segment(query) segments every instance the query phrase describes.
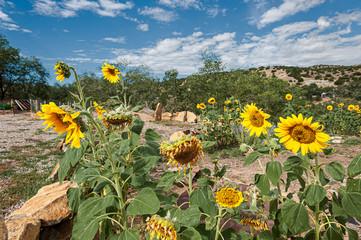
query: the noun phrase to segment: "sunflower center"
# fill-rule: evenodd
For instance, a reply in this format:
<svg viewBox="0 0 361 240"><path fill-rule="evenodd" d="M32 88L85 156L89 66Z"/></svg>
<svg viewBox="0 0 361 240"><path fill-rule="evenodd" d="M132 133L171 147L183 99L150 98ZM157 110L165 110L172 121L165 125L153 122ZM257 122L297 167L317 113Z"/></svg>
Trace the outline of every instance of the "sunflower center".
<svg viewBox="0 0 361 240"><path fill-rule="evenodd" d="M56 114L57 117L62 123L65 127L69 127L70 125L66 122L63 121L63 120L65 116L65 114Z"/></svg>
<svg viewBox="0 0 361 240"><path fill-rule="evenodd" d="M111 75L115 76L116 74L116 73L115 69L109 68L108 70Z"/></svg>
<svg viewBox="0 0 361 240"><path fill-rule="evenodd" d="M180 150L175 154L174 155L174 159L179 163L182 165L187 164L197 157L198 153L198 149L197 145L193 144L190 145L182 146Z"/></svg>
<svg viewBox="0 0 361 240"><path fill-rule="evenodd" d="M256 112L251 113L250 120L252 125L256 127L262 127L264 122L264 118L261 113L257 112L259 111L254 111Z"/></svg>
<svg viewBox="0 0 361 240"><path fill-rule="evenodd" d="M226 206L233 206L237 204L240 200L240 198L237 191L232 188L224 188L217 192L216 197L217 201L222 204Z"/></svg>
<svg viewBox="0 0 361 240"><path fill-rule="evenodd" d="M294 140L300 143L305 143L307 144L312 143L316 140L315 131L310 128L311 127L300 125L296 125L290 129L290 134L293 139Z"/></svg>

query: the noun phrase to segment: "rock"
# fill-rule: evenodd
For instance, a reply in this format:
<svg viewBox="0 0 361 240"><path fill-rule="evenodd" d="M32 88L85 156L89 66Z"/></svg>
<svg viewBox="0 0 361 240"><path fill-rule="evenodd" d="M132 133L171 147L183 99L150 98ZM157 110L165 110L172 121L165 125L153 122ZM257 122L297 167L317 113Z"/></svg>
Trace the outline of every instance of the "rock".
<svg viewBox="0 0 361 240"><path fill-rule="evenodd" d="M178 115L173 119L176 121L178 121L185 122L187 118L187 111L181 111L183 112L179 112Z"/></svg>
<svg viewBox="0 0 361 240"><path fill-rule="evenodd" d="M29 218L40 219L43 226L51 226L59 223L64 220L69 218L71 211L67 203L67 198L66 193L68 189L72 187L76 187L76 183L71 184L69 181L64 181L60 186L58 182L44 187L40 189L36 195L25 203L21 208L12 213L9 217L9 219L14 218L18 218L22 216L25 218ZM10 235L10 229L8 229L9 233Z"/></svg>
<svg viewBox="0 0 361 240"><path fill-rule="evenodd" d="M177 118L179 114L179 112L175 112L177 113L173 113L171 117L171 120L175 120L176 116Z"/></svg>
<svg viewBox="0 0 361 240"><path fill-rule="evenodd" d="M186 121L191 123L198 122L197 116L192 112L188 111L187 112L187 117Z"/></svg>
<svg viewBox="0 0 361 240"><path fill-rule="evenodd" d="M336 144L340 144L344 142L344 140L340 139L334 139L336 140L332 140L332 143Z"/></svg>
<svg viewBox="0 0 361 240"><path fill-rule="evenodd" d="M71 218L54 226L43 228L40 234L40 240L67 240L71 239L72 234L73 222L74 218Z"/></svg>
<svg viewBox="0 0 361 240"><path fill-rule="evenodd" d="M155 121L161 121L162 119L162 104L160 103L158 103L155 111Z"/></svg>
<svg viewBox="0 0 361 240"><path fill-rule="evenodd" d="M179 131L174 133L170 136L169 140L172 141L176 141L182 138L183 137L187 136L186 135L183 131Z"/></svg>
<svg viewBox="0 0 361 240"><path fill-rule="evenodd" d="M38 218L27 217L23 215L18 215L16 216L10 217L6 220L6 224L8 229L8 240L37 240L39 236L41 224L41 220Z"/></svg>
<svg viewBox="0 0 361 240"><path fill-rule="evenodd" d="M8 235L7 228L5 224L5 223L2 212L1 207L0 205L0 239L6 240L8 239Z"/></svg>
<svg viewBox="0 0 361 240"><path fill-rule="evenodd" d="M171 120L172 114L168 112L162 114L162 119L165 120Z"/></svg>

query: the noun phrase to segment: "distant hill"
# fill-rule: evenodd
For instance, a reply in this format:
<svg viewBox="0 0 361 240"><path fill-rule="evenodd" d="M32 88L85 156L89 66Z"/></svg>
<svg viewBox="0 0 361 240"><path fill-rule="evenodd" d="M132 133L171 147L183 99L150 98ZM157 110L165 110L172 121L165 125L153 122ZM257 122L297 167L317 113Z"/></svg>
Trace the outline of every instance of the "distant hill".
<svg viewBox="0 0 361 240"><path fill-rule="evenodd" d="M301 85L299 86L308 85L315 83L319 87L334 87L344 85L348 85L353 81L357 82L361 82L361 64L357 65L350 66L328 65L317 65L309 67L280 66L265 67L253 68L249 69L249 71L255 71L263 73L268 77L274 76L278 78L282 79L288 82L293 85Z"/></svg>

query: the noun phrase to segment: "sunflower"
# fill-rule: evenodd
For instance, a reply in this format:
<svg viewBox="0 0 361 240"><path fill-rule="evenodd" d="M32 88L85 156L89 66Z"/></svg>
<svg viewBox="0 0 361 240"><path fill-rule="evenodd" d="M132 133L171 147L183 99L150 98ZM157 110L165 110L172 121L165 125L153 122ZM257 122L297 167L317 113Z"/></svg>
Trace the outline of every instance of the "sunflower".
<svg viewBox="0 0 361 240"><path fill-rule="evenodd" d="M192 165L190 166L198 165L198 159L200 159L204 156L201 141L193 137L186 137L188 138L183 137L183 138L174 142L168 141L163 141L160 148L160 153L169 158L168 164L172 162L172 168L175 163L180 172L180 166L185 165L183 170L186 170L188 164Z"/></svg>
<svg viewBox="0 0 361 240"><path fill-rule="evenodd" d="M344 105L344 103L341 103L337 106L339 107L343 107Z"/></svg>
<svg viewBox="0 0 361 240"><path fill-rule="evenodd" d="M118 83L119 81L119 77L120 71L112 65L106 63L105 62L103 67L102 65L102 70L104 78L108 80L109 82L114 83Z"/></svg>
<svg viewBox="0 0 361 240"><path fill-rule="evenodd" d="M58 79L61 83L65 78L69 78L71 73L70 74L69 66L63 62L59 62L56 64L55 65L53 70L58 70L54 73L58 75L56 78L57 81Z"/></svg>
<svg viewBox="0 0 361 240"><path fill-rule="evenodd" d="M355 109L357 112L360 108L359 105L355 105Z"/></svg>
<svg viewBox="0 0 361 240"><path fill-rule="evenodd" d="M285 100L292 100L292 95L290 94L286 94L285 98L287 99Z"/></svg>
<svg viewBox="0 0 361 240"><path fill-rule="evenodd" d="M231 182L227 179L223 179L219 182L218 182L214 189L214 194L218 205L222 207L228 208L232 208L237 207L243 202L244 198L241 191L240 190L239 186L232 182Z"/></svg>
<svg viewBox="0 0 361 240"><path fill-rule="evenodd" d="M227 109L224 105L224 112L227 112Z"/></svg>
<svg viewBox="0 0 361 240"><path fill-rule="evenodd" d="M71 148L73 147L80 148L80 138L83 138L84 136L80 129L79 125L73 120L79 116L79 112L71 114L58 107L55 103L51 102L48 104L41 105L42 111L41 113L40 111L36 114L42 119L46 120L42 125L49 125L43 130L54 127L54 132L58 132L58 136L66 132L67 132L66 139L66 143L72 141Z"/></svg>
<svg viewBox="0 0 361 240"><path fill-rule="evenodd" d="M96 106L96 110L98 115L98 119L102 120L100 119L102 119L102 114L107 111L105 109L104 111L100 105L99 107L96 101L93 101L93 105Z"/></svg>
<svg viewBox="0 0 361 240"><path fill-rule="evenodd" d="M231 107L230 112L233 112L235 110L232 108Z"/></svg>
<svg viewBox="0 0 361 240"><path fill-rule="evenodd" d="M305 108L311 108L311 105L305 105Z"/></svg>
<svg viewBox="0 0 361 240"><path fill-rule="evenodd" d="M236 104L239 104L238 100L234 100Z"/></svg>
<svg viewBox="0 0 361 240"><path fill-rule="evenodd" d="M250 135L256 134L258 138L259 137L261 133L266 134L267 132L265 128L273 126L267 121L266 121L270 116L270 115L263 112L262 109L258 109L253 103L250 105L246 104L248 105L243 109L243 113L240 114L243 119L242 124L245 127L250 131Z"/></svg>
<svg viewBox="0 0 361 240"><path fill-rule="evenodd" d="M237 109L235 110L239 112L240 110L240 108L235 108Z"/></svg>
<svg viewBox="0 0 361 240"><path fill-rule="evenodd" d="M166 218L163 218L157 215L155 215L151 217L153 218L147 218L146 223L147 226L146 231L147 229L150 233L150 239L153 239L157 235L157 239L168 240L177 240L177 235L175 225L172 221Z"/></svg>
<svg viewBox="0 0 361 240"><path fill-rule="evenodd" d="M228 105L232 103L232 101L228 100L226 102L225 100L225 105Z"/></svg>
<svg viewBox="0 0 361 240"><path fill-rule="evenodd" d="M302 113L297 116L293 115L285 119L281 117L280 119L281 123L278 123L278 128L275 129L275 135L281 138L280 143L284 143L285 147L290 150L292 150L295 155L301 147L302 155L306 155L309 151L313 153L322 152L322 148L326 148L329 144L325 143L329 140L329 136L321 131L323 130L318 128L323 126L316 122L311 124L312 117L303 119Z"/></svg>
<svg viewBox="0 0 361 240"><path fill-rule="evenodd" d="M241 119L237 119L237 123L240 124L241 124L242 120Z"/></svg>
<svg viewBox="0 0 361 240"><path fill-rule="evenodd" d="M215 98L211 98L207 101L211 104L214 104L215 102Z"/></svg>
<svg viewBox="0 0 361 240"><path fill-rule="evenodd" d="M330 112L333 108L333 106L329 105L328 104L327 108Z"/></svg>
<svg viewBox="0 0 361 240"><path fill-rule="evenodd" d="M126 110L125 108L119 107L114 111L106 112L102 117L102 122L104 126L113 131L114 131L116 127L119 127L119 131L121 131L127 126L131 126L133 118L133 116L132 112Z"/></svg>
<svg viewBox="0 0 361 240"><path fill-rule="evenodd" d="M206 108L205 104L201 103L202 104L197 104L197 108L200 109L204 110Z"/></svg>
<svg viewBox="0 0 361 240"><path fill-rule="evenodd" d="M353 111L355 108L355 106L353 105L349 105L348 108L349 111Z"/></svg>

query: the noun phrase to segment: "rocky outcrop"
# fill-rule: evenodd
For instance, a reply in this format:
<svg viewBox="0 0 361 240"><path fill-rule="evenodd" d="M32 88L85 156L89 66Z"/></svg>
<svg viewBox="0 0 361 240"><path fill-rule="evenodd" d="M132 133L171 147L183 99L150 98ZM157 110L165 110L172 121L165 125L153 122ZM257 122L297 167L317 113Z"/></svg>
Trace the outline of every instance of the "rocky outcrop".
<svg viewBox="0 0 361 240"><path fill-rule="evenodd" d="M183 131L179 131L174 133L170 136L169 140L172 141L176 141L181 139L181 138L186 136L186 135Z"/></svg>
<svg viewBox="0 0 361 240"><path fill-rule="evenodd" d="M67 203L67 198L66 194L68 189L72 187L76 187L76 183L71 184L69 181L64 181L62 184L56 183L41 188L36 195L25 203L22 207L11 214L6 221L6 224L8 231L9 240L24 240L37 239L40 232L40 227L52 226L57 224L70 217L71 211ZM33 238L27 236L37 237Z"/></svg>

